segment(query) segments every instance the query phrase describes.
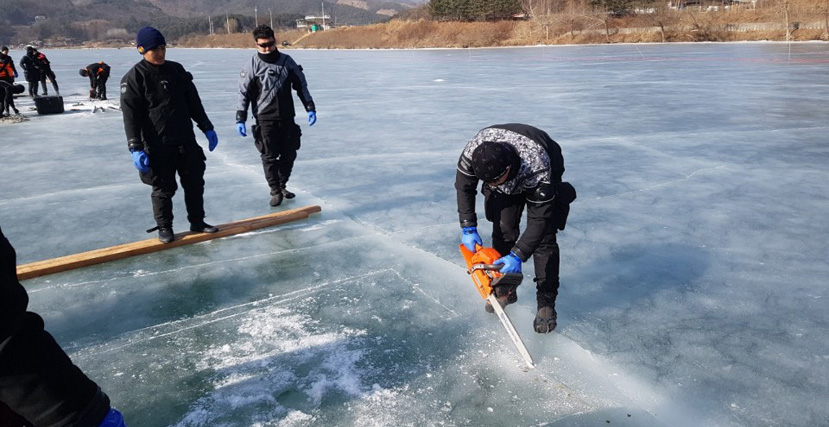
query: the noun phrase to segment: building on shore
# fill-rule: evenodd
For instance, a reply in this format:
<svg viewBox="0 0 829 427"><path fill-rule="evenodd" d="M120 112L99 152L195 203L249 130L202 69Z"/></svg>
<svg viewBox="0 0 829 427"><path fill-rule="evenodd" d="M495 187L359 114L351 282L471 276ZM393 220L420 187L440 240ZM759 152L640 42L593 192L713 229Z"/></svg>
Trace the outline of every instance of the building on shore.
<svg viewBox="0 0 829 427"><path fill-rule="evenodd" d="M314 32L328 30L332 28L331 20L330 16L324 14L320 16L307 15L302 19L296 19L297 28L303 29L302 28L306 29L310 32Z"/></svg>

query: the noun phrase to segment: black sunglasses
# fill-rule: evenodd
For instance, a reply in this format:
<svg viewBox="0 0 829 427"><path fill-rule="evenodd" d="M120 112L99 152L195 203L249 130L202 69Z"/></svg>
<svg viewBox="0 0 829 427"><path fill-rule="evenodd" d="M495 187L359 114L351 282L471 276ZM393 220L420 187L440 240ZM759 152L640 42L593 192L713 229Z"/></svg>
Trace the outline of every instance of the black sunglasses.
<svg viewBox="0 0 829 427"><path fill-rule="evenodd" d="M275 41L272 41L264 43L261 44L257 43L258 46L262 48L268 48L274 46L276 42Z"/></svg>

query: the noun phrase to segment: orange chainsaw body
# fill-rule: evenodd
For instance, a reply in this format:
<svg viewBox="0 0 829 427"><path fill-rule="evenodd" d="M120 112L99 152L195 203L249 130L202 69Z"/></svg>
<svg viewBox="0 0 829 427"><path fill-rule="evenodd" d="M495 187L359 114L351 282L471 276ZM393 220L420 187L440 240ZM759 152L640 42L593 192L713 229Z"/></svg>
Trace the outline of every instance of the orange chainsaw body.
<svg viewBox="0 0 829 427"><path fill-rule="evenodd" d="M501 258L500 253L493 248L476 245L476 252L472 253L461 243L460 248L467 265L467 271L472 277L475 285L482 298L487 299L493 291L492 282L504 275L497 270L480 268L486 266L491 266L497 260Z"/></svg>

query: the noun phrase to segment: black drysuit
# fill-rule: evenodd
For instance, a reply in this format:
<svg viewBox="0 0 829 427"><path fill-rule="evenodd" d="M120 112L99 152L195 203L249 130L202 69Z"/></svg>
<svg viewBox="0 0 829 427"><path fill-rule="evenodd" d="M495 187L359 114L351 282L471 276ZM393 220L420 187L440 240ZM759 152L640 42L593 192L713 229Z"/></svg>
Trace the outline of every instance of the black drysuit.
<svg viewBox="0 0 829 427"><path fill-rule="evenodd" d="M297 154L301 144L301 129L294 121L295 113L292 89L296 91L307 112L315 110L315 104L310 94L302 68L289 56L277 50L269 54L257 53L244 67L240 75L236 122L246 122L249 105L257 124L251 127L256 147L259 151L266 179L271 189L272 195L285 188L290 177Z"/></svg>
<svg viewBox="0 0 829 427"><path fill-rule="evenodd" d="M16 114L20 114L14 103L14 98L13 96L15 92L14 88L15 84L0 80L0 118L3 114L10 115L10 111L13 110Z"/></svg>
<svg viewBox="0 0 829 427"><path fill-rule="evenodd" d="M178 172L185 195L185 202L190 223L202 222L205 215L203 203L205 162L206 158L202 149L196 141L191 120L195 121L202 133L212 130L213 126L204 109L191 75L179 63L168 61L158 67L142 59L121 80L121 104L128 147L132 151L144 150L149 156L149 173L140 173L141 181L152 186L152 205L157 226L171 229L173 221L173 210L172 199L177 189L175 176Z"/></svg>
<svg viewBox="0 0 829 427"><path fill-rule="evenodd" d="M37 90L41 77L41 72L37 65L36 54L32 51L28 51L27 54L22 57L20 63L21 67L24 71L24 76L28 83L28 87L29 95L33 98L37 96Z"/></svg>
<svg viewBox="0 0 829 427"><path fill-rule="evenodd" d="M98 426L110 408L109 397L74 364L49 333L45 331L43 319L35 313L27 312L28 298L26 291L16 278L16 253L0 229L0 425L17 427L21 425L21 418L38 427L89 427Z"/></svg>
<svg viewBox="0 0 829 427"><path fill-rule="evenodd" d="M42 88L43 96L48 94L46 83L47 77L51 82L53 87L57 95L59 95L59 88L58 84L56 80L56 76L51 67L51 64L44 54L40 53L37 56L37 65L41 72L41 76L40 80Z"/></svg>
<svg viewBox="0 0 829 427"><path fill-rule="evenodd" d="M92 63L85 67L90 81L91 92L94 92L94 98L101 100L106 100L106 83L110 75L110 66L102 61L97 63ZM90 93L90 98L93 98L93 93Z"/></svg>
<svg viewBox="0 0 829 427"><path fill-rule="evenodd" d="M471 159L472 152L482 143L487 141L507 143L514 148L520 159L520 166L513 167L506 182L496 187L492 187L484 183L482 189L485 199L485 217L493 223L493 246L502 256L512 252L525 262L532 255L535 268L539 307L554 305L559 286L559 249L556 239L557 230L563 230L569 213L569 205L576 197L575 191L569 183L562 183L564 167L560 146L543 131L525 124L505 124L491 126L480 131L465 147L459 159L455 185L460 223L462 227L477 226L475 204L478 182ZM527 209L527 225L524 233L520 234L520 221L525 205Z"/></svg>

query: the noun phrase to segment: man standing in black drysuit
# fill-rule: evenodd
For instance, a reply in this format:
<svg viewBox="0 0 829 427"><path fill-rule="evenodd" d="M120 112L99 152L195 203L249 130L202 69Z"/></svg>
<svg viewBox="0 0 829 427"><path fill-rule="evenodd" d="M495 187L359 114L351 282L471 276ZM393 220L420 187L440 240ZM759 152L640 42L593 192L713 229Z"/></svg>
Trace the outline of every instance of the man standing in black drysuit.
<svg viewBox="0 0 829 427"><path fill-rule="evenodd" d="M56 76L51 67L51 63L50 62L43 53L36 50L35 52L37 65L41 72L41 84L44 97L48 94L46 83L47 77L50 81L55 91L56 95L60 96L58 84L56 80Z"/></svg>
<svg viewBox="0 0 829 427"><path fill-rule="evenodd" d="M505 124L491 126L479 131L463 150L458 163L455 185L460 223L462 230L462 243L474 253L476 244L482 245L482 240L477 231L475 201L479 179L482 183L486 218L493 223L493 247L503 256L494 264L502 264L501 273L521 273L522 263L533 257L536 277L537 315L534 321L534 330L539 333L553 332L557 325L555 306L559 285L559 249L556 239L557 230L564 229L569 210L569 205L576 197L575 189L568 183L562 181L564 166L560 146L543 131L525 124ZM516 302L517 296L513 289L494 289L501 306ZM527 225L524 233L520 235L520 221L525 205L527 209ZM495 311L488 304L487 311Z"/></svg>
<svg viewBox="0 0 829 427"><path fill-rule="evenodd" d="M26 291L17 279L15 250L0 229L0 426L17 427L27 426L48 427L125 427L121 413L110 406L109 397L74 364L52 336L44 328L44 321L39 315L27 311L28 299Z"/></svg>
<svg viewBox="0 0 829 427"><path fill-rule="evenodd" d="M166 40L156 28L144 27L137 32L136 45L143 58L121 80L121 104L127 141L134 165L139 172L142 182L152 186L152 204L157 227L148 231L158 230L158 238L164 244L174 240L172 199L177 189L176 178L177 172L184 192L185 203L192 232L216 233L219 229L204 222L205 213L203 200L205 163L206 158L201 147L197 144L191 120L195 122L208 139L210 152L218 145L218 137L205 111L191 75L181 64L166 60Z"/></svg>
<svg viewBox="0 0 829 427"><path fill-rule="evenodd" d="M316 122L315 104L308 89L302 67L289 56L278 51L273 30L268 25L260 25L254 29L253 36L258 52L244 66L240 74L236 119L238 134L244 138L247 134L246 123L249 105L256 123L252 129L255 144L260 153L266 179L270 187L270 206L279 206L285 198L290 199L296 196L286 188L300 145L301 131L299 126L294 122L295 112L291 88L296 91L307 113L309 126Z"/></svg>
<svg viewBox="0 0 829 427"><path fill-rule="evenodd" d="M20 63L21 67L24 71L24 76L28 84L28 90L30 97L34 98L37 97L38 87L40 83L41 74L37 64L37 50L32 46L28 46L26 49L26 53L21 59Z"/></svg>

